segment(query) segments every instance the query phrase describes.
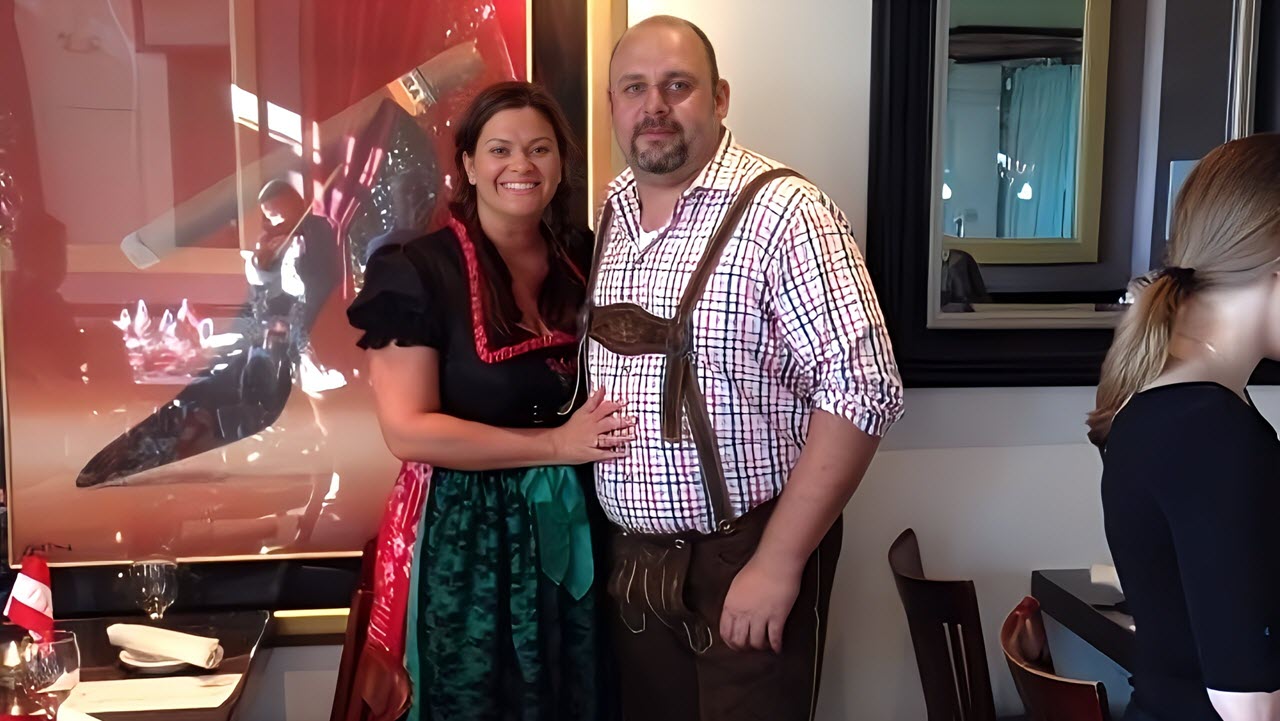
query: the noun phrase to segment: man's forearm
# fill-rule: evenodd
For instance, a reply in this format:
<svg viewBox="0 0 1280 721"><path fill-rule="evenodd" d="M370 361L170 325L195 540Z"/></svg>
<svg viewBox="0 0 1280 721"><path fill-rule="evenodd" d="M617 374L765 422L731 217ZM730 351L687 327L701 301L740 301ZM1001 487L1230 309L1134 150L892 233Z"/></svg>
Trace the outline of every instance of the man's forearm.
<svg viewBox="0 0 1280 721"><path fill-rule="evenodd" d="M865 433L847 420L822 411L815 411L811 418L807 441L766 528L754 560L797 572L802 568L836 520L860 483L878 447L880 439Z"/></svg>

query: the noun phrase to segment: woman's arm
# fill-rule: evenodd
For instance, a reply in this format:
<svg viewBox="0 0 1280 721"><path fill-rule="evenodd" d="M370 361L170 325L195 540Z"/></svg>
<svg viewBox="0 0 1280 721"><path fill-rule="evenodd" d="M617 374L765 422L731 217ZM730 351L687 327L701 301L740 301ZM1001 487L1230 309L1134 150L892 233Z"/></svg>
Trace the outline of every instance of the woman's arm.
<svg viewBox="0 0 1280 721"><path fill-rule="evenodd" d="M460 470L486 470L560 464L572 465L622 457L627 453L620 447L634 438L630 431L616 436L613 432L632 428L635 419L620 417L621 404L603 400L603 390L596 391L563 426L553 429L510 429L467 421L440 412L439 353L430 347L404 347L393 344L367 352L379 423L388 447L397 458Z"/></svg>
<svg viewBox="0 0 1280 721"><path fill-rule="evenodd" d="M1225 721L1280 721L1280 592L1280 560L1275 551L1280 543L1280 526L1274 519L1280 503L1280 488L1276 483L1276 441L1239 399L1224 393L1215 406L1204 401L1197 406L1201 424L1168 442L1190 450L1175 458L1178 468L1151 485L1154 496L1165 515L1177 557L1179 577L1209 699Z"/></svg>
<svg viewBox="0 0 1280 721"><path fill-rule="evenodd" d="M1214 708L1224 721L1280 721L1280 692L1226 692L1209 689L1208 694Z"/></svg>

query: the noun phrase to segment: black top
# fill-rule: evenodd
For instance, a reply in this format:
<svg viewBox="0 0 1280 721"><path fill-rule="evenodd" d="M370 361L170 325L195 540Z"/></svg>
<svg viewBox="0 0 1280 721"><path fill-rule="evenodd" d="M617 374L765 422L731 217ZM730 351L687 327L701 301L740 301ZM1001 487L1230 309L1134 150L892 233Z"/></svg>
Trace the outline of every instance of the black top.
<svg viewBox="0 0 1280 721"><path fill-rule="evenodd" d="M365 332L358 342L362 348L382 348L393 341L402 346L427 346L439 351L441 412L466 420L504 427L556 426L568 418L556 412L573 397L577 378L578 345L574 328L558 331L553 337L540 337L517 326L504 332L487 321L476 324L475 318L490 318L482 273L476 259L479 253L494 252L487 243L472 243L449 228L404 243L384 245L372 254L365 270L363 288L347 311L350 324ZM590 260L591 235L579 231L566 240L568 273L549 273L548 279L575 284L578 306L586 292L581 278Z"/></svg>
<svg viewBox="0 0 1280 721"><path fill-rule="evenodd" d="M1204 689L1244 692L1269 692L1280 688L1280 443L1274 429L1251 405L1224 386L1208 382L1165 385L1138 394L1117 414L1106 446L1102 490L1106 534L1137 632L1133 704L1160 721L1219 719Z"/></svg>

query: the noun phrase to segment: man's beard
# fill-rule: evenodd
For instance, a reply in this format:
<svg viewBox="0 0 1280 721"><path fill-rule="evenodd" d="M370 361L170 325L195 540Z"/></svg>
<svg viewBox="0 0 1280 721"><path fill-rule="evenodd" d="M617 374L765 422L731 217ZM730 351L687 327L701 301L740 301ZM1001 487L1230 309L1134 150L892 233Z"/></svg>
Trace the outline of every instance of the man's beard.
<svg viewBox="0 0 1280 721"><path fill-rule="evenodd" d="M689 148L683 134L683 128L674 120L661 121L648 118L633 130L630 146L630 161L633 166L644 172L655 175L662 175L674 172L680 168L687 162L689 155ZM645 150L640 150L637 144L640 134L654 130L673 132L670 144L657 144Z"/></svg>

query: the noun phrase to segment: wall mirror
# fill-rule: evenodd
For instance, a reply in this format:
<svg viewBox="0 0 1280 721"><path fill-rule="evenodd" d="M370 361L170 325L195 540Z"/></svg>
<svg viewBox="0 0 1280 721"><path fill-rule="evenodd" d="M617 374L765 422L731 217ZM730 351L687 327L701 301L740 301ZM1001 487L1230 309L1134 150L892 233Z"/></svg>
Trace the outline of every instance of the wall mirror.
<svg viewBox="0 0 1280 721"><path fill-rule="evenodd" d="M1199 158L1228 139L1252 132L1255 114L1267 130L1278 93L1273 67L1280 15L1255 0L1211 3L1195 0L873 0L867 259L905 381L911 386L1094 385L1115 325L1126 313L1132 281L1162 264L1167 238L1166 214L1180 181ZM1271 367L1254 381L1273 382L1280 377Z"/></svg>
<svg viewBox="0 0 1280 721"><path fill-rule="evenodd" d="M1122 310L1127 276L1100 262L1099 248L1110 29L1111 0L1030 0L1014 3L991 0L954 0L941 4L937 15L933 170L935 175L930 240L934 263L930 273L931 327L1111 327Z"/></svg>

